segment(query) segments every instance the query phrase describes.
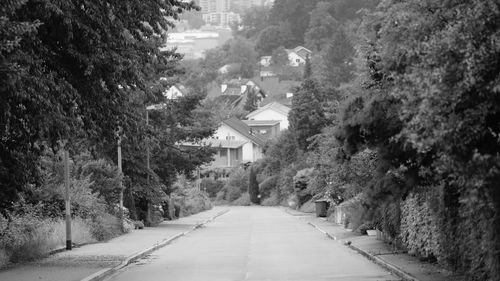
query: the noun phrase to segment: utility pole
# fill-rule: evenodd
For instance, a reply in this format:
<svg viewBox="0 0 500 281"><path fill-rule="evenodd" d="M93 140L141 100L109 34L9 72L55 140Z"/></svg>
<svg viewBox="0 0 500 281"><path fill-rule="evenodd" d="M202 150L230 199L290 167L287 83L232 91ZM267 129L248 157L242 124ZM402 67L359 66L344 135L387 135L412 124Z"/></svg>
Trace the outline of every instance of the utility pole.
<svg viewBox="0 0 500 281"><path fill-rule="evenodd" d="M149 176L150 166L150 153L149 136L147 136L146 141L146 155L147 175L147 183L149 189L150 178ZM150 223L151 221L151 205L149 201L147 204L147 222ZM146 127L148 131L149 129L149 112L147 107L146 109Z"/></svg>
<svg viewBox="0 0 500 281"><path fill-rule="evenodd" d="M65 197L65 208L66 230L66 250L71 250L72 248L72 244L71 221L71 214L70 195L69 188L70 190L69 161L69 151L65 149L63 158L64 164L64 175Z"/></svg>
<svg viewBox="0 0 500 281"><path fill-rule="evenodd" d="M123 182L122 165L122 161L121 140L121 126L118 131L117 138L117 157L118 171L121 179L120 180L119 185L120 189L119 198L119 214L120 224L123 231L124 214L123 213L123 201L124 194Z"/></svg>

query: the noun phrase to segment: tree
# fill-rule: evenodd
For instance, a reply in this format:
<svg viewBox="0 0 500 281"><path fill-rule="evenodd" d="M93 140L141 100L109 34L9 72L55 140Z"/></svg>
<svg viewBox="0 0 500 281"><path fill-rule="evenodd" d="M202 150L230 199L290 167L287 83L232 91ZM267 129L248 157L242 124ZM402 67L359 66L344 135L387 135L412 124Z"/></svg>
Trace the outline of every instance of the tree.
<svg viewBox="0 0 500 281"><path fill-rule="evenodd" d="M145 103L160 99L162 90L150 87L152 81L157 81L159 77L173 75L175 62L181 57L171 52L162 52L158 49L164 41L165 32L171 25L166 16L177 18L179 12L193 8L192 4L180 1L146 2L131 0L111 3L96 3L92 1L69 1L58 3L43 1L12 1L2 9L0 31L2 35L1 64L0 74L2 78L1 97L1 159L0 164L1 190L7 190L6 202L14 202L16 194L29 184L39 184L38 159L49 149L56 151L64 146L77 150L79 145L91 146L94 154L115 159L115 133L121 126L126 133L134 132L140 124ZM11 173L12 168L19 172Z"/></svg>
<svg viewBox="0 0 500 281"><path fill-rule="evenodd" d="M283 46L280 46L272 52L271 64L274 66L281 67L287 65L289 62L288 54L286 50Z"/></svg>
<svg viewBox="0 0 500 281"><path fill-rule="evenodd" d="M227 59L229 62L241 64L241 76L245 78L250 78L254 77L254 73L257 65L257 55L254 45L248 40L242 37L237 37L228 43L230 47Z"/></svg>
<svg viewBox="0 0 500 281"><path fill-rule="evenodd" d="M324 49L333 36L337 31L339 27L339 23L329 12L334 4L327 2L318 2L315 8L311 13L310 19L309 26L304 36L304 40L307 47L312 49L315 52L317 52Z"/></svg>
<svg viewBox="0 0 500 281"><path fill-rule="evenodd" d="M291 34L290 25L283 23L279 25L268 26L259 33L256 44L256 49L259 55L269 55L274 50L281 46L289 47L293 47L293 38Z"/></svg>
<svg viewBox="0 0 500 281"><path fill-rule="evenodd" d="M242 17L241 24L241 29L237 31L237 35L241 35L248 39L255 39L260 32L268 26L269 15L270 9L268 6L253 6L245 11Z"/></svg>
<svg viewBox="0 0 500 281"><path fill-rule="evenodd" d="M274 3L269 16L269 24L278 26L284 23L288 24L292 35L293 36L289 46L286 44L280 44L288 47L304 44L304 35L309 26L310 16L310 12L316 7L317 0L304 1L298 0L276 0ZM275 49L278 45L271 49Z"/></svg>
<svg viewBox="0 0 500 281"><path fill-rule="evenodd" d="M250 197L250 201L255 204L260 204L260 200L259 185L257 181L257 174L253 167L250 168L249 179L249 185L248 185Z"/></svg>
<svg viewBox="0 0 500 281"><path fill-rule="evenodd" d="M310 138L317 134L321 133L321 131L327 124L327 119L325 118L322 106L323 98L315 82L310 79L306 79L293 97L291 110L289 113L290 130L293 134L297 142L300 149L304 151L308 151L311 140Z"/></svg>

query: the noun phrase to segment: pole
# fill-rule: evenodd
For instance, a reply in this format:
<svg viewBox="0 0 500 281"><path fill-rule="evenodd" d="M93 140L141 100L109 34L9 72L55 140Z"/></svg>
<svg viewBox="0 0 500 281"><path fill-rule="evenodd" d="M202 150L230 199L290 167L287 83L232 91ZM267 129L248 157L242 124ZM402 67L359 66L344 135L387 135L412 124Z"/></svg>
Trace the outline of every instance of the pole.
<svg viewBox="0 0 500 281"><path fill-rule="evenodd" d="M118 171L121 178L119 184L120 189L119 198L119 216L121 228L123 228L123 222L124 218L123 211L123 200L124 194L123 184L122 163L121 139L121 138L120 134L119 136L118 134L117 146L118 164Z"/></svg>
<svg viewBox="0 0 500 281"><path fill-rule="evenodd" d="M147 175L147 184L149 189L149 182L150 178L149 176L150 164L150 153L149 140L149 136L147 136L146 141L146 155ZM151 208L149 200L147 203L147 223L150 224L151 222ZM146 127L149 131L149 115L147 107L146 110Z"/></svg>
<svg viewBox="0 0 500 281"><path fill-rule="evenodd" d="M69 190L70 186L69 169L69 154L68 150L64 150L64 175L65 197L65 208L66 230L66 250L71 250L72 248L72 244L71 223L71 214L70 195Z"/></svg>

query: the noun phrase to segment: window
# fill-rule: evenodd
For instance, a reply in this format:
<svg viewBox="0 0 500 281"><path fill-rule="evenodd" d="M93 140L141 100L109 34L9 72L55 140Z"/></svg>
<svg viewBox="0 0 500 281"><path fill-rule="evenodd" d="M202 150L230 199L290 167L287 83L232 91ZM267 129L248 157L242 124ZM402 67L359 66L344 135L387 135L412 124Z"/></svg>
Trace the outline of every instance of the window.
<svg viewBox="0 0 500 281"><path fill-rule="evenodd" d="M263 135L268 133L268 131L266 130L260 130L259 133Z"/></svg>
<svg viewBox="0 0 500 281"><path fill-rule="evenodd" d="M296 59L296 62L299 63L300 63L300 59Z"/></svg>
<svg viewBox="0 0 500 281"><path fill-rule="evenodd" d="M226 136L226 140L235 140L235 136Z"/></svg>
<svg viewBox="0 0 500 281"><path fill-rule="evenodd" d="M227 150L225 149L221 149L220 152L220 157L227 157Z"/></svg>

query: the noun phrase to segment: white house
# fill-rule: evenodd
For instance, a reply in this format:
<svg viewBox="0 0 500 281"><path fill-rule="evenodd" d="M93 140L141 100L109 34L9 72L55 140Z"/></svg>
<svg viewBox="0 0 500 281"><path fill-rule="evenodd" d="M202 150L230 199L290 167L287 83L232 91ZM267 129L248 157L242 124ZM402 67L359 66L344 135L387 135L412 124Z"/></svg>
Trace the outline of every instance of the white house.
<svg viewBox="0 0 500 281"><path fill-rule="evenodd" d="M281 131L287 129L289 125L288 115L290 108L284 105L277 102L272 102L250 113L246 117L250 120L257 120L266 121L273 120L281 122L279 127Z"/></svg>
<svg viewBox="0 0 500 281"><path fill-rule="evenodd" d="M288 49L286 50L288 55L289 60L289 64L290 66L294 66L296 67L305 64L307 56L311 57L312 53L313 52L303 46L299 46L293 49Z"/></svg>
<svg viewBox="0 0 500 281"><path fill-rule="evenodd" d="M260 65L265 67L269 67L271 64L272 56L262 56L260 59Z"/></svg>
<svg viewBox="0 0 500 281"><path fill-rule="evenodd" d="M231 118L223 121L215 133L212 138L221 140L236 141L240 141L242 144L242 156L241 163L251 162L255 162L263 157L262 149L265 144L264 140L258 136L252 134L249 126L242 121L235 118Z"/></svg>
<svg viewBox="0 0 500 281"><path fill-rule="evenodd" d="M187 93L187 89L182 85L173 85L166 91L162 94L168 99L177 99L186 95Z"/></svg>

